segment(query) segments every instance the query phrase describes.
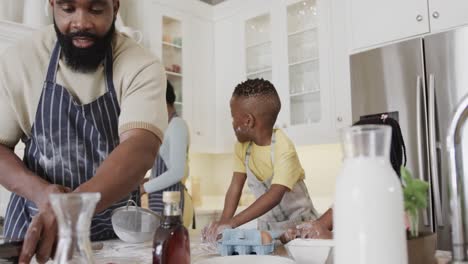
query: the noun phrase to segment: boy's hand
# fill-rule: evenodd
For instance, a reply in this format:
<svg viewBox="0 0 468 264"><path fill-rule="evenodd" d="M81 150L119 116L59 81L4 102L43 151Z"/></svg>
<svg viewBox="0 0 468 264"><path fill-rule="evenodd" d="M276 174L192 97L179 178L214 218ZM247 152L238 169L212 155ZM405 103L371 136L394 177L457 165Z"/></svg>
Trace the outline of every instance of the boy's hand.
<svg viewBox="0 0 468 264"><path fill-rule="evenodd" d="M203 242L207 242L208 243L213 244L217 242L217 240L221 239L222 232L226 229L232 229L232 225L228 222L230 221L214 221L207 226L203 228L202 233L202 238Z"/></svg>

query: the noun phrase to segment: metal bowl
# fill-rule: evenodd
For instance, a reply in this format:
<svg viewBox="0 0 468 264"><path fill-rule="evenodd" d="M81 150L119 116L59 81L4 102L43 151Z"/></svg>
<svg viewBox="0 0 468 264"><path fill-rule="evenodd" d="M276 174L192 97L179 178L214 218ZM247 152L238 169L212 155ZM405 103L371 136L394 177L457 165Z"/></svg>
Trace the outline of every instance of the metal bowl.
<svg viewBox="0 0 468 264"><path fill-rule="evenodd" d="M126 206L118 208L113 211L111 220L114 231L122 241L130 243L141 243L151 241L157 228L159 227L162 217L150 210L139 207L133 201L129 201ZM135 205L130 205L132 203Z"/></svg>

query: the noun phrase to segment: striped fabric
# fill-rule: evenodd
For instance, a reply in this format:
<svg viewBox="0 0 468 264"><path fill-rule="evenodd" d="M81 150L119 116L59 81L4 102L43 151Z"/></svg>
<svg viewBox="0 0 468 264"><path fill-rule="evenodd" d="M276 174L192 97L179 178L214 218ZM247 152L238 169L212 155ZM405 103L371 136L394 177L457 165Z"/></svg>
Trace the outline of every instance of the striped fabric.
<svg viewBox="0 0 468 264"><path fill-rule="evenodd" d="M60 54L60 47L57 43L52 54L45 83L44 84L30 138L23 139L26 146L25 150L24 163L30 170L51 183L69 187L73 190L85 182L92 178L99 166L119 143L118 126L118 119L120 111L112 79L112 53L111 48L104 62L107 91L103 96L88 104L82 105L74 100L71 94L66 89L55 82ZM7 208L4 236L8 238L23 239L32 217L38 212L36 205L31 201L13 193ZM125 199L94 216L91 226L91 240L102 240L116 237L111 224L111 214L113 209L127 204ZM139 202L139 194L135 191L132 198Z"/></svg>
<svg viewBox="0 0 468 264"><path fill-rule="evenodd" d="M151 193L149 193L148 198L148 205L151 210L159 214L159 215L163 215L164 204L162 198L163 192L168 191L181 191L181 199L180 206L181 212L183 212L184 204L184 194L185 186L181 183L183 182L179 182L165 189ZM158 155L154 166L151 173L150 180L157 177L164 173L167 169L163 159Z"/></svg>
<svg viewBox="0 0 468 264"><path fill-rule="evenodd" d="M295 184L293 190L285 193L281 202L271 210L258 219L258 230L269 230L281 232L285 232L289 228L308 220L314 220L318 218L318 214L313 205L304 182L301 180ZM245 163L247 178L247 184L254 195L258 198L270 190L273 176L263 182L258 180L258 179L249 168L249 161L251 154L251 142L246 151ZM272 165L275 161L274 152L274 148L276 141L276 137L273 132L271 143L271 154Z"/></svg>

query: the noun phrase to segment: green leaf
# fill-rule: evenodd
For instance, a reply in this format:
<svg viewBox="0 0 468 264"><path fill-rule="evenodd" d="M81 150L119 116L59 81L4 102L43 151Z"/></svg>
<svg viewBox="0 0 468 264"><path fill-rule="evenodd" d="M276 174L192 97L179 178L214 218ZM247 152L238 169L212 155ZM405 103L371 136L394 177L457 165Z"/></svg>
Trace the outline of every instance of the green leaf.
<svg viewBox="0 0 468 264"><path fill-rule="evenodd" d="M426 182L412 177L410 171L403 166L400 168L403 187L404 204L405 210L408 214L411 221L415 223L411 225L411 234L417 236L418 225L414 222L418 219L418 210L427 208L427 195L429 187L429 184Z"/></svg>

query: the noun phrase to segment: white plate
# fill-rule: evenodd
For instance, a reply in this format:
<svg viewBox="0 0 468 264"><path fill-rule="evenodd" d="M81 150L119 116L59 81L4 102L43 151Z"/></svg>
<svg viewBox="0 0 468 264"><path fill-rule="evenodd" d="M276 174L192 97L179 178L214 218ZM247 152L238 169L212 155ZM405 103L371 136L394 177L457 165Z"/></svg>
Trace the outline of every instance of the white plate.
<svg viewBox="0 0 468 264"><path fill-rule="evenodd" d="M257 264L296 264L293 260L283 257L270 256L248 255L244 255L240 256L234 256L218 257L202 260L195 263L198 264L237 264L241 263L248 264L252 263Z"/></svg>

